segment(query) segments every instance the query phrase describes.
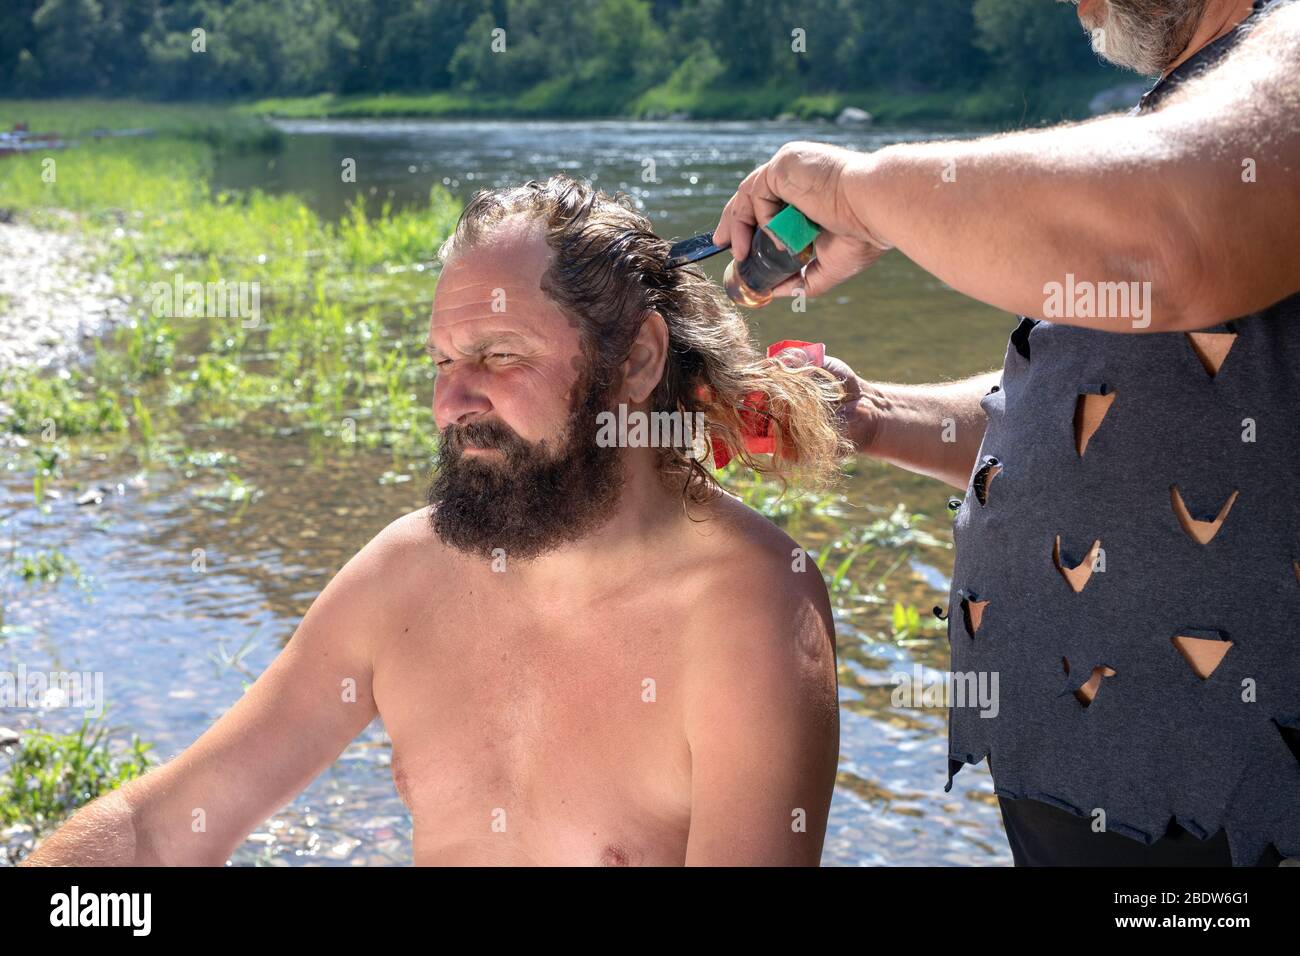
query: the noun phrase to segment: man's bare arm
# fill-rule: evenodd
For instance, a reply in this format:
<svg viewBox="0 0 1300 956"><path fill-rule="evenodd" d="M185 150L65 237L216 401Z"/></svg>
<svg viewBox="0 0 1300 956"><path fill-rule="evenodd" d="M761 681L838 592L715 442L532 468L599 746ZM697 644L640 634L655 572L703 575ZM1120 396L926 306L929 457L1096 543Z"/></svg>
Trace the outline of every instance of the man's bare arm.
<svg viewBox="0 0 1300 956"><path fill-rule="evenodd" d="M353 557L318 596L285 647L239 700L179 756L80 809L24 861L24 865L221 865L250 831L299 793L368 725L377 712L371 689L373 645L386 623L385 567L397 547L404 519L398 519Z"/></svg>
<svg viewBox="0 0 1300 956"><path fill-rule="evenodd" d="M1178 92L1163 108L1143 116L1116 116L1064 127L960 142L895 145L865 156L847 168L841 188L870 238L894 246L957 290L1011 312L1118 332L1195 330L1264 308L1300 290L1300 260L1294 245L1300 221L1300 2L1291 2L1268 16L1223 64ZM1150 325L1141 327L1113 318L1045 316L1047 283L1065 283L1068 273L1078 282L1151 282Z"/></svg>
<svg viewBox="0 0 1300 956"><path fill-rule="evenodd" d="M137 826L137 805L134 798L143 782L140 778L96 799L75 812L73 816L18 865L23 866L156 866L167 864L148 841L148 834L141 833Z"/></svg>
<svg viewBox="0 0 1300 956"><path fill-rule="evenodd" d="M714 620L693 652L687 686L686 728L691 754L691 816L686 865L819 865L838 759L838 712L833 626L825 585L816 566L809 558L802 571L791 571L788 562L750 575L742 588L732 587L710 612Z"/></svg>

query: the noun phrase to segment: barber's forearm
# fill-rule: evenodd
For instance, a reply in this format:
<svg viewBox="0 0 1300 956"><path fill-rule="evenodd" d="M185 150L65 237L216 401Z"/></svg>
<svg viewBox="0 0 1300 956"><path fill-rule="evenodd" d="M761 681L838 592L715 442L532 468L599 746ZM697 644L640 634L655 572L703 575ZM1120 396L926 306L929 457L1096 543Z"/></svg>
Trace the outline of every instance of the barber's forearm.
<svg viewBox="0 0 1300 956"><path fill-rule="evenodd" d="M900 466L907 470L939 479L959 489L964 489L968 483L986 427L986 416L979 402L1000 379L1001 372L990 372L966 380L934 385L907 385L861 382L862 394L849 427L849 435L862 454Z"/></svg>
<svg viewBox="0 0 1300 956"><path fill-rule="evenodd" d="M1300 288L1290 235L1300 219L1294 158L1298 137L1271 139L1271 157L1241 129L1215 141L1202 127L1215 121L1187 104L1147 117L1114 117L1074 126L966 142L895 145L865 157L844 186L867 231L965 294L1009 311L1061 323L1117 332L1190 331L1266 307ZM1119 287L1133 294L1124 315L1102 305L1100 291ZM1254 158L1268 181L1243 181L1243 159ZM1091 308L1077 296L1088 286L1095 297Z"/></svg>

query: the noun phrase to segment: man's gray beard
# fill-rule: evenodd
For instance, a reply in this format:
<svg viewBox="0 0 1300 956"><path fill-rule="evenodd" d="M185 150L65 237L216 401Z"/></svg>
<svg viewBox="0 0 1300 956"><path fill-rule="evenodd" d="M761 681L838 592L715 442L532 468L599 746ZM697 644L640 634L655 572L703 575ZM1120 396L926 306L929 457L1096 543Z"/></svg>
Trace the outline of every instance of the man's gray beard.
<svg viewBox="0 0 1300 956"><path fill-rule="evenodd" d="M1202 17L1208 0L1104 0L1106 16L1101 28L1091 30L1093 50L1109 62L1144 75L1155 76L1164 72L1186 49Z"/></svg>

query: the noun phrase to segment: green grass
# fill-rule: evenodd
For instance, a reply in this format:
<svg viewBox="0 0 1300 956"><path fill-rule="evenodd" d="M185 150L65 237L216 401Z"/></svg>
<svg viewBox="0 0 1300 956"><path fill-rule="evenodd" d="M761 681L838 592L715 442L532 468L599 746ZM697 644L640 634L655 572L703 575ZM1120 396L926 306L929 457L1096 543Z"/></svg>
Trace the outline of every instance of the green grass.
<svg viewBox="0 0 1300 956"><path fill-rule="evenodd" d="M3 422L7 430L18 434L43 436L46 440L124 429L126 421L116 397L108 391L79 381L73 376L46 375L27 370L13 369L0 376L0 386L13 410Z"/></svg>
<svg viewBox="0 0 1300 956"><path fill-rule="evenodd" d="M342 96L327 94L297 98L269 98L237 106L234 111L250 117L271 116L286 118L438 117L447 118L526 118L568 116L613 116L623 114L634 95L628 88L576 84L568 80L552 80L515 94L492 94L443 91L425 93Z"/></svg>
<svg viewBox="0 0 1300 956"><path fill-rule="evenodd" d="M444 92L422 94L384 94L340 97L334 94L322 94L306 97L268 98L235 107L235 112L250 116L274 116L288 118L429 116L493 115L494 111L506 108L507 97L473 96Z"/></svg>
<svg viewBox="0 0 1300 956"><path fill-rule="evenodd" d="M833 121L846 106L867 109L877 123L893 126L946 126L956 124L1001 126L1087 116L1087 103L1097 91L1116 84L1115 76L1090 74L1084 77L1051 78L1027 90L1008 85L990 85L964 89L926 92L904 92L880 88L810 94L789 85L739 88L713 84L678 88L666 84L646 92L630 104L627 112L637 116L687 112L694 119L761 119L789 115L802 121Z"/></svg>
<svg viewBox="0 0 1300 956"><path fill-rule="evenodd" d="M108 728L101 723L92 731L92 723L86 719L77 733L59 734L36 730L23 733L10 757L7 776L0 777L0 828L20 823L31 827L37 840L51 832L78 808L142 775L150 765L149 751L152 747L133 735L130 744L119 753L113 751L107 738Z"/></svg>
<svg viewBox="0 0 1300 956"><path fill-rule="evenodd" d="M67 575L81 585L85 585L85 576L77 563L58 550L48 552L42 551L32 555L25 555L17 559L15 570L18 576L28 583L55 583Z"/></svg>
<svg viewBox="0 0 1300 956"><path fill-rule="evenodd" d="M428 390L433 369L421 358L420 337L379 317L395 307L420 322L435 279L425 268L455 224L460 205L439 185L424 205L395 211L386 205L372 215L359 200L338 224L322 220L298 196L217 192L207 184L213 161L212 148L198 141L158 138L99 141L59 154L55 182L43 181L39 156L15 157L0 164L0 206L38 223L55 209L73 212L80 227L105 245L104 263L131 300L130 321L117 331L110 347L99 350L93 369L55 377L31 371L11 371L4 382L12 410L0 427L27 435L47 429L66 437L133 428L140 446L166 455L170 439L158 411L198 402L206 416L240 419L258 411L273 411L290 426L330 435L348 418L361 446L388 448L407 460L427 459L436 446L431 412L419 394ZM184 300L171 301L177 275L183 283L244 285L258 290L260 315L214 315L211 299L201 299L201 315L186 314ZM188 345L196 333L207 348Z"/></svg>
<svg viewBox="0 0 1300 956"><path fill-rule="evenodd" d="M309 97L264 99L236 107L241 114L293 118L422 117L433 118L494 117L618 117L642 118L684 113L701 120L772 119L786 114L801 120L834 120L848 105L868 110L880 124L900 126L918 124L945 126L962 124L1003 126L1087 116L1087 104L1094 93L1118 82L1114 75L1090 73L1081 77L1053 77L1026 89L1004 84L931 92L908 92L879 88L809 94L799 83L735 86L704 76L676 76L649 90L575 84L566 80L549 81L513 95L448 92L347 96L324 94Z"/></svg>
<svg viewBox="0 0 1300 956"><path fill-rule="evenodd" d="M220 105L199 103L165 104L132 100L69 99L63 100L0 100L0 129L8 131L15 123L26 122L32 133L55 133L61 136L93 141L95 131L152 130L158 137L203 142L229 150L273 148L281 139L279 131L252 113L232 111Z"/></svg>

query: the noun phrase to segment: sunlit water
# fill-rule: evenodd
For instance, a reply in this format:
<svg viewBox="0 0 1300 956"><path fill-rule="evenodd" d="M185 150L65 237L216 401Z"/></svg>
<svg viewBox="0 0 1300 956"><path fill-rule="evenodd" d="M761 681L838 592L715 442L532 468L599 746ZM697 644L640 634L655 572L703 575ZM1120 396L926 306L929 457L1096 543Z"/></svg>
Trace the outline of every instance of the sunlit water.
<svg viewBox="0 0 1300 956"><path fill-rule="evenodd" d="M39 587L4 581L7 635L0 639L0 668L103 671L111 724L155 743L158 758L170 758L196 739L269 663L332 574L389 520L422 504L425 475L387 476L393 464L382 454L313 444L302 434L231 430L219 422L187 420L181 408L177 423L191 447L224 449L247 492L223 488L220 469L142 470L129 456L108 455L69 466L64 484L97 484L108 492L101 505L78 506L67 491L44 517L34 514L28 477L11 471L0 491L3 549L60 549L76 561L90 578L84 590L70 580ZM420 203L435 182L466 199L476 190L564 172L633 196L663 237L678 238L709 229L741 178L788 140L815 139L866 149L921 134L842 130L830 125L657 123L351 121L289 123L282 153L225 158L216 171L215 186L296 191L327 216L337 216L359 190L372 202ZM1011 862L985 768L968 768L946 795L945 711L892 707L893 675L920 664L931 679L947 670L947 641L937 629L902 645L889 639L888 606L849 594L836 599L842 727L840 768L823 860L827 865L1004 864ZM892 253L871 270L796 314L781 302L753 315L753 331L762 345L782 337L821 341L868 378L917 382L956 378L1000 365L1012 319L955 293ZM336 763L235 853L235 863L347 864L410 863L410 818L393 787L384 727L376 720ZM947 486L868 462L844 485L853 508L843 522L876 520L898 504L930 516L923 526L947 542ZM923 609L945 602L951 550L925 547L890 575L883 595ZM74 714L0 709L0 721L9 726L72 727ZM427 291L393 320L418 343L425 335L433 278ZM836 532L818 522L788 526L797 539L815 549ZM342 183L340 169L344 158L356 160L357 183ZM717 279L727 258L720 255L705 266ZM194 549L202 549L206 571L194 571ZM884 573L888 549L869 581Z"/></svg>

